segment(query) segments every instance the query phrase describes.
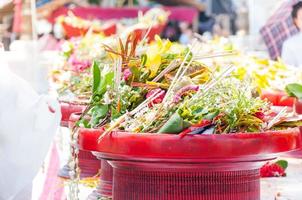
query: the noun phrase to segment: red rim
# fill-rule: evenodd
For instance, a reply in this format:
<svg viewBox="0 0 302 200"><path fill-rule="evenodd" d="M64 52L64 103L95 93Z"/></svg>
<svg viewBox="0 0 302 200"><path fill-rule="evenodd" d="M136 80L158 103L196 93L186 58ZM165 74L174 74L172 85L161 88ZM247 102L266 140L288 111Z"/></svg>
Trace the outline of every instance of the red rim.
<svg viewBox="0 0 302 200"><path fill-rule="evenodd" d="M118 159L127 159L146 160L155 158L173 161L173 159L184 159L188 161L213 161L230 160L237 161L242 159L247 160L264 160L273 157L277 153L289 151L297 149L301 147L301 137L299 128L293 128L282 131L270 131L263 133L242 133L218 135L188 135L182 138L178 135L162 134L150 134L152 133L137 134L122 132L114 132L106 136L99 142L97 141L101 131L97 129L80 129L79 140L80 147L85 150L101 152L103 156L114 157Z"/></svg>

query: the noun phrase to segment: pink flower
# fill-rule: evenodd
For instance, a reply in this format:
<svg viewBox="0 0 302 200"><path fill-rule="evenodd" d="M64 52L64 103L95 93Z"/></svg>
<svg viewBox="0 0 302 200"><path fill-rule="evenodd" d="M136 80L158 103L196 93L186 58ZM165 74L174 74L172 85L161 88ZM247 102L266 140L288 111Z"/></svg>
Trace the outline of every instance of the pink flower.
<svg viewBox="0 0 302 200"><path fill-rule="evenodd" d="M159 88L157 89L153 89L148 92L146 96L146 98L148 98L156 93L157 93L159 94L157 98L155 98L152 102L152 104L158 104L162 102L165 96L165 91Z"/></svg>
<svg viewBox="0 0 302 200"><path fill-rule="evenodd" d="M194 92L199 90L199 86L197 85L189 85L185 86L178 91L175 95L173 99L174 104L175 103L178 103L181 99L184 94L189 91L194 91Z"/></svg>
<svg viewBox="0 0 302 200"><path fill-rule="evenodd" d="M263 112L259 111L255 113L254 116L262 120L264 120L265 116L265 114Z"/></svg>
<svg viewBox="0 0 302 200"><path fill-rule="evenodd" d="M132 75L132 73L130 69L128 68L124 70L123 73L123 79L126 81L130 80L129 79Z"/></svg>
<svg viewBox="0 0 302 200"><path fill-rule="evenodd" d="M75 55L73 55L75 54L71 55L68 61L71 65L72 68L71 69L76 72L83 72L83 71L91 66L91 62L88 60L81 60L77 59Z"/></svg>

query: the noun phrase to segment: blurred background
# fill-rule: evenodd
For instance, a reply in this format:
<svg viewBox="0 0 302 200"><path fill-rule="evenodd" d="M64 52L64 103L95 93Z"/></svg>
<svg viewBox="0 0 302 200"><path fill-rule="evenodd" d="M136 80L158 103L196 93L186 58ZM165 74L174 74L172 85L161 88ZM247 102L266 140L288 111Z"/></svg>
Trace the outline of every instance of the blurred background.
<svg viewBox="0 0 302 200"><path fill-rule="evenodd" d="M162 6L168 10L172 9L169 20L161 34L173 41L178 40L182 43L187 43L194 31L209 37L216 36L236 36L241 37L246 36L250 42L249 47L259 49L263 48L260 36L260 29L264 26L267 21L286 0L268 0L264 1L260 0L156 0L86 0L88 1L79 0L0 0L0 39L4 44L6 50L14 40L21 39L28 39L33 38L33 30L41 38L45 39L45 35L49 36L53 36L53 39L58 40L65 38L64 31L57 19L60 15L67 15L67 9L74 10L73 14L91 20L102 20L123 19L125 22L133 20L137 15L139 10L145 10L149 8ZM32 15L36 15L37 22L32 22ZM172 10L175 8L191 8L187 9ZM111 9L110 15L105 11ZM251 43L256 46L250 47ZM31 25L35 23L35 28ZM99 8L99 10L92 9Z"/></svg>
<svg viewBox="0 0 302 200"><path fill-rule="evenodd" d="M122 36L134 30L138 31L142 35L149 31L148 35L151 39L157 34L172 41L177 41L183 44L189 43L193 37L194 33L200 34L204 40L211 40L217 38L221 38L245 53L251 53L266 58L277 60L281 55L283 42L288 38L298 32L292 20L291 14L292 6L299 0L174 0L89 0L85 1L81 0L0 0L0 41L6 51L5 58L15 72L28 81L40 83L35 86L36 91L46 92L47 71L53 60L53 52L59 50L63 42L72 38L81 37L90 32L102 34L107 37L114 35ZM45 84L41 84L44 80Z"/></svg>

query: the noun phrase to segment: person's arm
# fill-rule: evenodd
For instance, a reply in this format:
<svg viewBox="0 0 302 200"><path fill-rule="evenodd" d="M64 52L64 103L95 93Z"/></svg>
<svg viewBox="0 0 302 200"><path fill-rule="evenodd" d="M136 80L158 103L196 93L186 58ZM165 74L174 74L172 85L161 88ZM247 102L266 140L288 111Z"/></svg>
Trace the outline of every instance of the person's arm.
<svg viewBox="0 0 302 200"><path fill-rule="evenodd" d="M299 66L295 66L296 64L295 58L294 56L295 54L289 42L287 41L285 42L284 43L282 49L281 57L284 63L297 67Z"/></svg>

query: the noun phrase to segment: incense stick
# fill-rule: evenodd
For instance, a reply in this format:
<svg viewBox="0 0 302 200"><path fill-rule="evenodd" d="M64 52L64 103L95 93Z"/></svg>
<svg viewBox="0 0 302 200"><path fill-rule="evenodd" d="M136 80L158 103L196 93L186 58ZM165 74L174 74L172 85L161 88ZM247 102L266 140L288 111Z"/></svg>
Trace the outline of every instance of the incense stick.
<svg viewBox="0 0 302 200"><path fill-rule="evenodd" d="M177 68L179 60L173 60L165 69L152 80L152 82L156 82L160 80L165 74L170 72L174 70L176 68Z"/></svg>
<svg viewBox="0 0 302 200"><path fill-rule="evenodd" d="M283 109L271 120L267 126L267 129L270 129L282 116L286 113L287 109L287 107L283 107L285 108L281 108Z"/></svg>
<svg viewBox="0 0 302 200"><path fill-rule="evenodd" d="M175 83L176 85L176 80L178 80L180 74L183 69L185 63L193 48L195 48L196 43L194 42L191 48L191 51L188 51L184 58L184 59L181 64L178 70L177 71L177 72L171 83L171 84L163 100L163 103L165 103L169 97L171 92L174 88ZM193 59L192 57L191 61ZM194 41L196 41L195 39Z"/></svg>
<svg viewBox="0 0 302 200"><path fill-rule="evenodd" d="M234 71L236 69L232 66L228 66L226 70L221 73L217 78L212 80L204 87L203 92L200 93L193 96L189 103L191 104L197 100L200 96L205 94L213 87L217 84L224 78Z"/></svg>
<svg viewBox="0 0 302 200"><path fill-rule="evenodd" d="M199 56L200 57L195 57L196 60L207 59L209 58L222 57L236 55L239 53L236 51L226 51L224 52L216 52L211 54Z"/></svg>
<svg viewBox="0 0 302 200"><path fill-rule="evenodd" d="M113 125L112 125L107 129L99 136L98 141L99 141L106 135L123 122L127 116L132 116L134 115L149 104L151 102L155 99L162 95L162 92L158 91L154 91L156 92L153 94L143 102L137 107L133 110L121 116L115 121Z"/></svg>
<svg viewBox="0 0 302 200"><path fill-rule="evenodd" d="M142 40L141 39L142 42L145 41L149 34L155 22L155 15L152 19L151 23L147 30L147 31L144 36Z"/></svg>

